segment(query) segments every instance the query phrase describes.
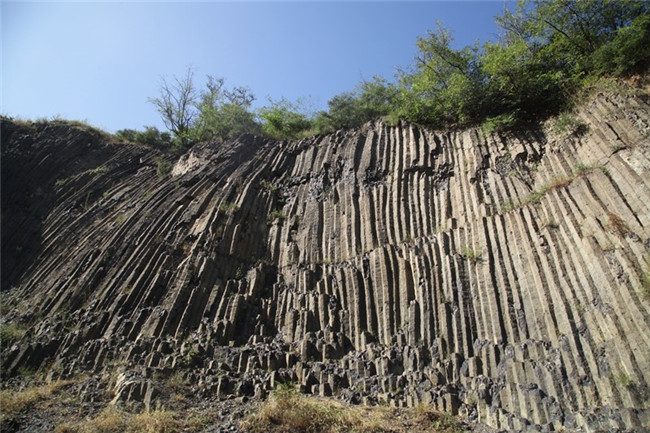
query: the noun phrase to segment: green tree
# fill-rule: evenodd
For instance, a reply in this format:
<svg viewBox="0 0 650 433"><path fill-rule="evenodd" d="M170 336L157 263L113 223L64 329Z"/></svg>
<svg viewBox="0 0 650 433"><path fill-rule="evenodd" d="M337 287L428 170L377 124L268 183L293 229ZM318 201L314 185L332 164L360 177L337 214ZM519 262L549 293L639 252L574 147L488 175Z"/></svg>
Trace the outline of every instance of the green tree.
<svg viewBox="0 0 650 433"><path fill-rule="evenodd" d="M339 94L328 101L328 111L318 113L313 120L315 128L322 133L331 132L340 129L357 127L368 121L391 114L396 111L399 92L396 86L387 82L384 78L375 76L372 80L362 82L352 91Z"/></svg>
<svg viewBox="0 0 650 433"><path fill-rule="evenodd" d="M146 126L144 131L140 131L131 129L124 129L120 130L115 133L116 138L123 140L160 148L166 150L173 148L173 141L171 135L167 132L163 132L159 130L154 126Z"/></svg>
<svg viewBox="0 0 650 433"><path fill-rule="evenodd" d="M148 99L155 106L167 128L173 133L175 138L184 146L191 145L190 132L194 125L195 118L198 114L197 106L198 96L194 85L193 78L194 74L192 69L188 68L184 77L180 78L174 77L173 82L169 83L165 77L161 78L161 82L159 90L159 97Z"/></svg>
<svg viewBox="0 0 650 433"><path fill-rule="evenodd" d="M236 87L232 89L225 88L225 80L221 78L216 79L208 75L207 88L201 95L199 107L199 115L193 131L193 136L196 141L215 139L222 141L235 138L241 134L248 133L261 133L261 128L250 108L255 97L247 87Z"/></svg>
<svg viewBox="0 0 650 433"><path fill-rule="evenodd" d="M478 46L466 47L461 50L452 49L451 45L453 39L449 31L439 24L437 30L428 32L427 36L418 38L417 45L419 52L410 71L400 73L400 96L398 114L410 121L438 127L445 125L463 125L472 121L483 109L484 77L480 67Z"/></svg>
<svg viewBox="0 0 650 433"><path fill-rule="evenodd" d="M616 36L609 42L601 46L594 54L593 59L596 71L601 74L612 74L616 76L622 76L645 71L650 65L650 14L644 14L639 16L628 26L621 28L617 31Z"/></svg>
<svg viewBox="0 0 650 433"><path fill-rule="evenodd" d="M271 100L271 106L260 109L259 113L260 117L263 122L262 126L264 133L273 138L280 139L289 139L296 138L303 132L308 130L312 127L312 123L308 116L302 113L297 103L292 103L283 98L278 101Z"/></svg>

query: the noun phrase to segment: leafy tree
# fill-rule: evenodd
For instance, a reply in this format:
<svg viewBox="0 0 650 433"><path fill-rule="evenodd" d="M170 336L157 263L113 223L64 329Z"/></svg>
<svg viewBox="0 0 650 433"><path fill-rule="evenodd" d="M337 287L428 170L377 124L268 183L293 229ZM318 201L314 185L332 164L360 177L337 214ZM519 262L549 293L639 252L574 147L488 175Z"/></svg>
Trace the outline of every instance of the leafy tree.
<svg viewBox="0 0 650 433"><path fill-rule="evenodd" d="M166 127L170 130L183 146L190 145L190 131L194 126L194 122L197 115L197 95L193 80L194 73L189 67L186 74L183 78L174 77L173 83L169 83L165 77L161 78L160 91L160 95L156 98L150 98L149 100L158 110Z"/></svg>
<svg viewBox="0 0 650 433"><path fill-rule="evenodd" d="M596 71L601 74L612 74L616 76L621 76L643 71L650 66L650 15L645 14L637 17L629 26L621 28L617 31L616 36L609 42L603 45L595 52L593 57Z"/></svg>
<svg viewBox="0 0 650 433"><path fill-rule="evenodd" d="M123 129L116 132L115 136L119 139L165 149L169 149L173 147L173 141L171 135L166 132L162 132L153 126L147 126L144 131L140 131L131 129Z"/></svg>
<svg viewBox="0 0 650 433"><path fill-rule="evenodd" d="M357 127L368 121L391 114L395 111L399 93L397 87L380 77L375 77L370 81L363 81L352 92L345 92L335 96L328 101L329 112L321 112L317 114L313 121L316 128L320 133L331 132L338 129Z"/></svg>
<svg viewBox="0 0 650 433"><path fill-rule="evenodd" d="M195 140L216 139L222 141L234 138L244 133L261 133L261 128L250 108L255 97L247 87L236 87L232 89L225 88L225 80L221 78L216 79L208 75L207 90L200 95L199 114L194 133Z"/></svg>
<svg viewBox="0 0 650 433"><path fill-rule="evenodd" d="M262 126L264 133L271 137L278 139L287 139L296 138L303 132L308 130L312 127L312 123L306 114L301 113L297 103L292 103L283 98L278 101L271 101L271 106L260 109L259 114L263 122Z"/></svg>
<svg viewBox="0 0 650 433"><path fill-rule="evenodd" d="M481 59L482 70L487 79L486 83L485 96L492 103L483 111L485 116L496 116L505 113L516 113L516 117L532 117L541 111L545 111L549 108L561 106L565 96L562 85L565 79L565 73L557 68L550 68L536 52L530 49L525 40L517 38L513 40L508 44L486 44L484 48L484 54Z"/></svg>
<svg viewBox="0 0 650 433"><path fill-rule="evenodd" d="M437 126L453 124L459 125L468 123L482 109L484 85L484 81L479 62L479 51L477 47L466 47L461 50L450 48L453 40L449 31L439 24L437 30L428 32L427 37L418 38L417 45L419 52L411 72L401 72L400 77L400 88L399 115L410 121Z"/></svg>

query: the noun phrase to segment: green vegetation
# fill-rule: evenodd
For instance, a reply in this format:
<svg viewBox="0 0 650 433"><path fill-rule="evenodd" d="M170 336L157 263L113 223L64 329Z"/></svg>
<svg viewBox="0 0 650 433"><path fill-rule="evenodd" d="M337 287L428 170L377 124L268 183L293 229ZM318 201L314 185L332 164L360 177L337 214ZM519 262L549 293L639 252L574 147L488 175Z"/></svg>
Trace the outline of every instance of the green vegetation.
<svg viewBox="0 0 650 433"><path fill-rule="evenodd" d="M584 126L570 111L583 92L603 77L626 77L645 72L650 64L650 3L631 0L522 0L513 13L508 10L495 20L502 30L498 41L454 49L452 33L440 25L417 40L418 53L413 64L399 72L393 84L380 76L361 83L353 90L334 96L328 103L328 110L313 114L304 109L303 104L281 99L255 112L250 108L255 96L245 87L226 88L224 79L207 76L206 88L202 92L195 86L191 69L180 79L162 80L159 97L151 99L173 137L149 128L143 132L122 131L118 134L132 141L183 149L199 141L214 140L222 142L244 133L262 134L277 139L291 139L359 126L368 121L383 118L393 123L400 119L434 128L447 128L482 125L486 132L506 130L524 122L537 121L551 115L560 114L553 127L560 134L578 134Z"/></svg>
<svg viewBox="0 0 650 433"><path fill-rule="evenodd" d="M273 193L275 193L278 189L278 185L277 185L272 182L265 179L260 180L260 187L266 191Z"/></svg>
<svg viewBox="0 0 650 433"><path fill-rule="evenodd" d="M219 210L224 213L228 215L232 215L239 210L239 206L235 203L231 202L224 202L219 206Z"/></svg>
<svg viewBox="0 0 650 433"><path fill-rule="evenodd" d="M262 130L268 136L277 139L287 139L298 138L312 127L312 122L307 114L302 113L298 103L293 103L285 99L278 101L271 101L271 106L260 109L259 114L262 124Z"/></svg>
<svg viewBox="0 0 650 433"><path fill-rule="evenodd" d="M605 170L605 168L601 166L577 164L575 170L570 175L564 176L559 176L552 179L538 190L533 191L523 198L519 204L514 203L512 200L508 200L501 205L500 210L503 213L507 212L532 204L538 204L547 193L552 190L566 187L577 178L592 172L595 169Z"/></svg>
<svg viewBox="0 0 650 433"><path fill-rule="evenodd" d="M119 130L114 134L116 138L120 140L142 144L157 148L166 149L172 148L174 145L171 134L167 132L162 132L153 126L146 126L143 132L131 129L125 129Z"/></svg>
<svg viewBox="0 0 650 433"><path fill-rule="evenodd" d="M621 372L613 375L613 378L614 382L618 384L627 388L633 387L635 384L632 378L626 374Z"/></svg>
<svg viewBox="0 0 650 433"><path fill-rule="evenodd" d="M574 115L568 112L564 112L559 115L555 121L552 128L555 133L561 135L567 135L578 134L586 128L586 125L581 121Z"/></svg>
<svg viewBox="0 0 650 433"><path fill-rule="evenodd" d="M276 139L293 139L359 126L368 121L383 119L393 124L401 119L437 129L482 125L486 133L511 129L523 123L536 122L558 114L553 127L556 133L569 135L583 132L584 124L572 114L572 108L595 89L621 91L620 79L646 74L650 63L650 2L637 0L521 0L513 12L507 10L495 20L500 28L499 40L455 49L451 32L440 24L416 40L418 53L413 62L400 70L392 82L382 77L363 81L352 90L338 94L328 101L328 110L312 113L300 100L293 102L283 98L257 110L251 108L256 96L246 87L226 87L224 79L207 76L204 86L196 86L193 69L188 69L183 77L161 78L158 96L149 99L159 113L169 133L148 125L141 131L125 129L116 132L114 138L170 151L180 152L199 142L223 142L245 134L263 135ZM105 136L109 134L82 122L55 118L32 122L15 120L30 128L44 123L68 125Z"/></svg>
<svg viewBox="0 0 650 433"><path fill-rule="evenodd" d="M8 347L12 346L15 342L19 340L25 335L26 331L25 327L15 323L2 323L0 326L0 347Z"/></svg>
<svg viewBox="0 0 650 433"><path fill-rule="evenodd" d="M170 161L166 160L161 157L156 157L154 161L156 165L156 173L159 178L163 178L167 176L171 173L172 169L172 164Z"/></svg>
<svg viewBox="0 0 650 433"><path fill-rule="evenodd" d="M461 252L460 255L466 259L473 263L476 263L481 260L481 252L477 250L475 250L469 247L465 247Z"/></svg>
<svg viewBox="0 0 650 433"><path fill-rule="evenodd" d="M269 213L268 218L268 222L272 222L276 220L283 220L285 219L285 215L283 211L278 209L279 210L274 210Z"/></svg>

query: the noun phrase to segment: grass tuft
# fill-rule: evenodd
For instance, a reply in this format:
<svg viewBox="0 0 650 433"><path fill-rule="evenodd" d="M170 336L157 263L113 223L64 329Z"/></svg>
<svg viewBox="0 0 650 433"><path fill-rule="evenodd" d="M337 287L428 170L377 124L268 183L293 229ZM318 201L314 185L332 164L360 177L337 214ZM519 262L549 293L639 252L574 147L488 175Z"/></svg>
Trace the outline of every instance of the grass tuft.
<svg viewBox="0 0 650 433"><path fill-rule="evenodd" d="M460 254L463 257L473 263L475 263L481 260L481 252L473 249L469 247L465 247Z"/></svg>
<svg viewBox="0 0 650 433"><path fill-rule="evenodd" d="M18 414L30 406L40 401L50 397L64 387L74 382L73 381L56 381L48 384L37 386L32 386L17 392L10 390L4 390L0 391L0 422L11 419Z"/></svg>
<svg viewBox="0 0 650 433"><path fill-rule="evenodd" d="M67 422L57 425L55 433L173 433L182 431L183 427L183 423L176 419L176 414L170 411L158 410L136 414L132 414L114 406L107 407L95 417L78 422Z"/></svg>
<svg viewBox="0 0 650 433"><path fill-rule="evenodd" d="M610 211L608 213L609 225L612 230L617 234L622 237L632 233L632 232L626 223L625 223L620 216Z"/></svg>
<svg viewBox="0 0 650 433"><path fill-rule="evenodd" d="M371 407L349 406L337 400L300 395L295 389L285 386L275 391L259 410L241 423L242 430L252 433L340 433L348 432L361 433L408 433L422 431L428 431L440 433L457 433L463 430L457 421L453 418L433 410L429 406L423 405L409 409L401 409L384 406Z"/></svg>
<svg viewBox="0 0 650 433"><path fill-rule="evenodd" d="M268 222L272 222L278 220L284 220L286 216L282 210L274 210L269 213L267 220Z"/></svg>
<svg viewBox="0 0 650 433"><path fill-rule="evenodd" d="M500 207L501 213L504 213L527 206L527 205L540 203L543 197L550 191L561 188L566 188L577 178L588 174L597 169L605 170L603 166L589 165L578 163L573 172L569 175L556 177L552 179L538 190L533 191L523 198L519 204L518 204L511 200L504 202Z"/></svg>
<svg viewBox="0 0 650 433"><path fill-rule="evenodd" d="M25 335L26 331L25 327L15 323L4 323L0 325L0 347L8 347L12 346L15 342L19 340Z"/></svg>
<svg viewBox="0 0 650 433"><path fill-rule="evenodd" d="M243 427L254 433L272 432L281 433L289 433L314 432L331 433L344 431L344 425L356 424L350 419L345 419L344 405L340 402L303 397L292 387L281 387L273 393L264 406L253 416L243 422Z"/></svg>

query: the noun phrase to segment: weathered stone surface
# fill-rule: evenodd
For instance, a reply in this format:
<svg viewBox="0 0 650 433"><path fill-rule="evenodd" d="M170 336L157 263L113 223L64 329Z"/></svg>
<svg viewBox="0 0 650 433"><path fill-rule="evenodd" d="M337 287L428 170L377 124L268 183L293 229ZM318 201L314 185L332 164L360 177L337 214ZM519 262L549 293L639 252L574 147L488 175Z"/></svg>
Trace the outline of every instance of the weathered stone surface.
<svg viewBox="0 0 650 433"><path fill-rule="evenodd" d="M3 375L13 375L22 367L39 367L53 362L55 374L63 376L83 371L135 371L139 380L118 380L115 398L155 399L157 376L185 370L197 392L221 396L263 396L279 383L296 382L304 392L339 396L349 401L405 406L424 402L501 429L543 431L563 428L593 430L649 428L650 306L647 284L650 236L650 108L644 98L601 95L578 113L588 129L581 135L554 136L547 127L506 135L486 134L480 129L439 133L404 124L369 123L362 128L286 143L246 136L227 144L199 146L178 159L170 177L156 176L156 153L142 147L108 144L95 137L87 156L77 146L87 138L74 131L29 130L3 121L2 165L3 199L3 290L11 311L1 320L29 323L29 333L15 347L3 349ZM40 190L48 197L33 212L39 223L27 230L17 220L31 211L29 200L19 201L20 192Z"/></svg>

